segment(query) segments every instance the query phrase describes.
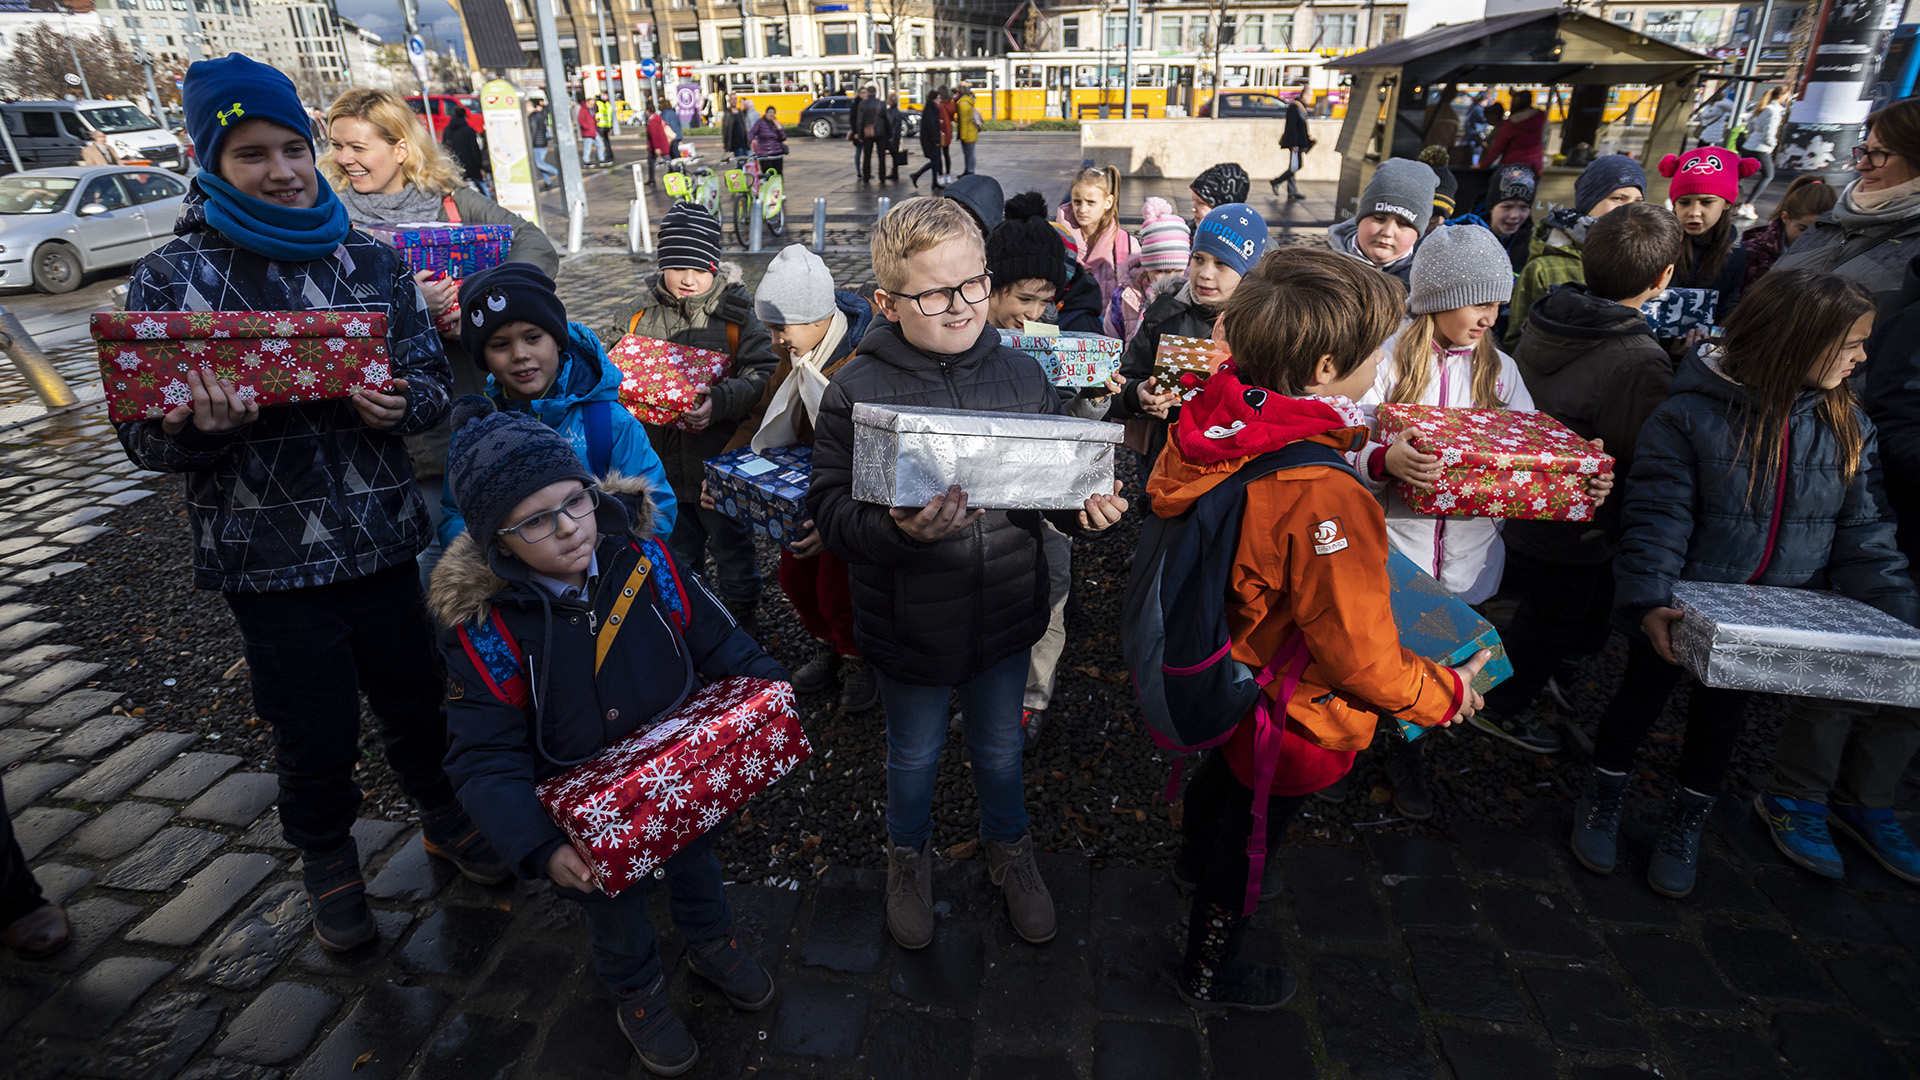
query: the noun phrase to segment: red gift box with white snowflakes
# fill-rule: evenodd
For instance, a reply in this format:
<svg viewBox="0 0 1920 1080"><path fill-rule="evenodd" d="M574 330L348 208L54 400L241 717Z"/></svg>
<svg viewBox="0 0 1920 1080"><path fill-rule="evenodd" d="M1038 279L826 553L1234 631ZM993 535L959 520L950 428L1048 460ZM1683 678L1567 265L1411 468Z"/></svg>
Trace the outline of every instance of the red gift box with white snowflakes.
<svg viewBox="0 0 1920 1080"><path fill-rule="evenodd" d="M1595 508L1588 491L1590 479L1613 470L1614 459L1545 413L1488 409L1455 409L1403 404L1381 404L1375 410L1381 441L1386 442L1405 428L1419 427L1411 438L1416 448L1441 457L1441 478L1430 491L1418 491L1402 481L1396 489L1411 510L1435 516L1581 521L1592 520Z"/></svg>
<svg viewBox="0 0 1920 1080"><path fill-rule="evenodd" d="M799 723L792 684L736 676L709 685L651 727L605 749L591 760L537 785L538 799L591 866L594 883L612 897L653 871L697 837L715 827L757 794L813 754Z"/></svg>
<svg viewBox="0 0 1920 1080"><path fill-rule="evenodd" d="M608 355L622 375L619 393L621 403L641 422L685 428L680 414L697 406L707 387L728 375L732 359L720 353L630 334L615 344Z"/></svg>
<svg viewBox="0 0 1920 1080"><path fill-rule="evenodd" d="M96 312L91 318L111 420L115 422L159 418L174 407L192 402L186 374L204 365L235 386L237 393L263 406L346 398L360 391L391 392L386 313L323 311L283 312L128 312Z"/></svg>

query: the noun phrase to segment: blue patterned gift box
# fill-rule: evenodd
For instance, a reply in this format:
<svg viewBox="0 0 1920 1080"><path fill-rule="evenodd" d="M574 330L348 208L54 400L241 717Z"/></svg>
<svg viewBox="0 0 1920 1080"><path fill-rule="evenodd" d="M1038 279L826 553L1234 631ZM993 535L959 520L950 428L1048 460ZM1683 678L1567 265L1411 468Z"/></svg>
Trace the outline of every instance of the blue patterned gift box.
<svg viewBox="0 0 1920 1080"><path fill-rule="evenodd" d="M1002 328L1000 332L1003 345L1028 354L1038 360L1052 382L1060 387L1096 387L1104 385L1117 372L1124 344L1120 339L1084 332L1061 331L1058 335L1026 335Z"/></svg>
<svg viewBox="0 0 1920 1080"><path fill-rule="evenodd" d="M1415 654L1451 667L1464 664L1483 648L1493 653L1471 685L1480 694L1513 675L1510 660L1495 628L1469 606L1397 550L1391 550L1388 562L1391 610L1404 647ZM1410 739L1418 738L1428 729L1400 721L1401 731Z"/></svg>
<svg viewBox="0 0 1920 1080"><path fill-rule="evenodd" d="M785 545L801 539L807 532L803 527L809 516L804 502L810 482L810 447L801 446L771 449L764 456L746 447L707 460L704 464L705 479L721 514L750 524L755 532Z"/></svg>
<svg viewBox="0 0 1920 1080"><path fill-rule="evenodd" d="M449 278L458 279L498 266L504 261L512 242L513 226L503 224L492 225L440 223L406 223L398 225L365 227L362 231L395 247L413 269L431 271Z"/></svg>

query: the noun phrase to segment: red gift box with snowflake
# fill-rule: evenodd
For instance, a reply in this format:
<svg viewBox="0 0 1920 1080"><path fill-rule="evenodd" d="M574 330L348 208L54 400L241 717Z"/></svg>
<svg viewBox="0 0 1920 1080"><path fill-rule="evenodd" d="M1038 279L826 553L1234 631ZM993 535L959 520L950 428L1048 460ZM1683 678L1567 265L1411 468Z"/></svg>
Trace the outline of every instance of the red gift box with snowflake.
<svg viewBox="0 0 1920 1080"><path fill-rule="evenodd" d="M587 762L537 785L537 794L544 807L590 865L595 885L612 897L658 868L666 859L727 818L751 798L812 755L812 748L800 726L792 684L735 676L710 685L648 729L612 745Z"/></svg>
<svg viewBox="0 0 1920 1080"><path fill-rule="evenodd" d="M1408 427L1419 428L1411 437L1415 448L1441 457L1441 478L1430 491L1418 491L1402 481L1395 488L1412 511L1437 516L1579 521L1592 520L1595 508L1587 489L1593 477L1613 471L1614 459L1543 412L1445 408L1400 404L1381 404L1375 414L1383 443Z"/></svg>
<svg viewBox="0 0 1920 1080"><path fill-rule="evenodd" d="M609 349L609 357L622 374L619 396L623 405L641 422L685 428L680 414L697 406L707 387L728 375L732 359L721 353L629 334Z"/></svg>
<svg viewBox="0 0 1920 1080"><path fill-rule="evenodd" d="M204 366L262 406L347 398L360 391L390 392L392 379L387 348L386 313L323 311L285 312L132 312L96 312L91 318L110 417L115 422L159 418L176 406L191 404L187 373Z"/></svg>

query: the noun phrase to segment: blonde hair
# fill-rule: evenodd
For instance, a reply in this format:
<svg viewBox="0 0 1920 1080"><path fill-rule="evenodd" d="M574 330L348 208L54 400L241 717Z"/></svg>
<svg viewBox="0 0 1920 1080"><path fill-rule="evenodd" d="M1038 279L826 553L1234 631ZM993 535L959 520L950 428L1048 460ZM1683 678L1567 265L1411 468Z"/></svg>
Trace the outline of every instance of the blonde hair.
<svg viewBox="0 0 1920 1080"><path fill-rule="evenodd" d="M1433 313L1414 316L1411 322L1400 331L1393 357L1397 379L1387 401L1398 404L1419 404L1435 372L1434 352L1441 343ZM1498 384L1501 367L1500 356L1491 333L1485 333L1474 345L1470 359L1472 407L1483 409L1503 409L1508 404L1500 398Z"/></svg>
<svg viewBox="0 0 1920 1080"><path fill-rule="evenodd" d="M879 288L892 292L902 287L908 274L906 263L912 257L953 239L965 240L985 259L984 238L970 213L955 200L937 197L915 197L899 203L880 220L873 233L870 248L875 278Z"/></svg>
<svg viewBox="0 0 1920 1080"><path fill-rule="evenodd" d="M1116 166L1086 167L1076 173L1069 187L1069 192L1083 185L1101 188L1110 198L1110 204L1101 218L1092 228L1080 227L1089 255L1094 241L1112 227L1117 228L1117 217L1120 193L1121 174Z"/></svg>
<svg viewBox="0 0 1920 1080"><path fill-rule="evenodd" d="M401 174L406 182L419 189L445 197L463 185L459 173L452 159L431 136L404 99L388 90L359 88L346 91L330 106L326 116L328 128L339 118L353 118L369 124L391 145L406 144L407 152L400 164ZM336 191L345 191L349 186L348 178L336 161L334 151L330 150L317 162L321 171Z"/></svg>

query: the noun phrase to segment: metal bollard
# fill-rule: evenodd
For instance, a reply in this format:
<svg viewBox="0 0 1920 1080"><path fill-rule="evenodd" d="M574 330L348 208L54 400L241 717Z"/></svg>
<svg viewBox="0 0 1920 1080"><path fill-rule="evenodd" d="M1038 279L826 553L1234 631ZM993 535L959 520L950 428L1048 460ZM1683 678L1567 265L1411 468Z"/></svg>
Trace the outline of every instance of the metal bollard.
<svg viewBox="0 0 1920 1080"><path fill-rule="evenodd" d="M756 188L750 201L749 212L751 220L748 245L748 252L754 254L763 252L763 203L761 191Z"/></svg>
<svg viewBox="0 0 1920 1080"><path fill-rule="evenodd" d="M883 218L887 215L891 208L892 201L890 197L883 196L878 199L876 220Z"/></svg>
<svg viewBox="0 0 1920 1080"><path fill-rule="evenodd" d="M643 223L645 212L644 200L640 198L630 199L628 222L628 248L630 255L640 254L645 231Z"/></svg>
<svg viewBox="0 0 1920 1080"><path fill-rule="evenodd" d="M813 226L812 249L816 254L824 252L825 244L826 212L826 201L824 197L815 197L813 211Z"/></svg>
<svg viewBox="0 0 1920 1080"><path fill-rule="evenodd" d="M587 206L583 200L569 205L568 254L575 254L581 251Z"/></svg>
<svg viewBox="0 0 1920 1080"><path fill-rule="evenodd" d="M0 350L4 350L29 386L48 408L62 408L74 405L77 399L70 387L54 368L43 351L11 312L0 306Z"/></svg>

